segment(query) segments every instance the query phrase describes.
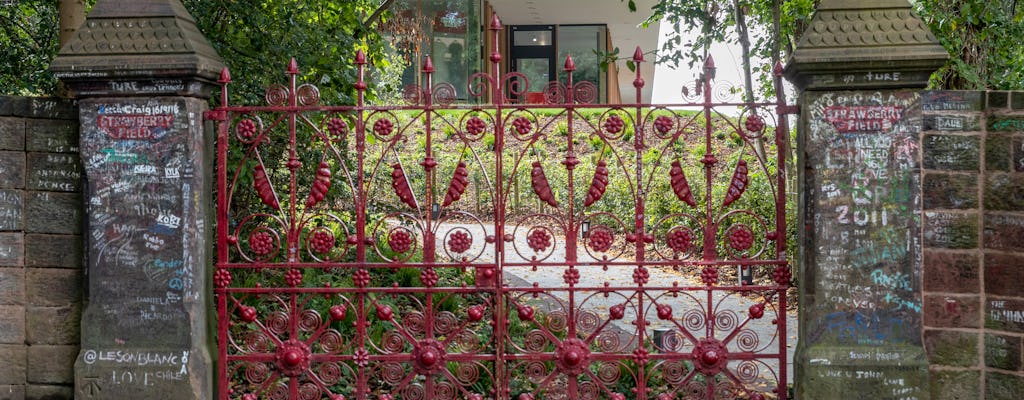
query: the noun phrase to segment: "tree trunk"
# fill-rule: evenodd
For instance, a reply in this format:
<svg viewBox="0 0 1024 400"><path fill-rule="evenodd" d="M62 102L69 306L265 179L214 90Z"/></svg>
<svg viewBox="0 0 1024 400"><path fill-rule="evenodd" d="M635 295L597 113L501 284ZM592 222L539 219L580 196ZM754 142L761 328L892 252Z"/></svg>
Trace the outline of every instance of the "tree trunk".
<svg viewBox="0 0 1024 400"><path fill-rule="evenodd" d="M737 34L741 48L742 64L744 84L744 102L755 102L752 73L751 60L751 45L746 17L747 12L746 7L741 0L733 0ZM752 146L754 151L759 160L766 160L766 152L763 137L752 140Z"/></svg>
<svg viewBox="0 0 1024 400"><path fill-rule="evenodd" d="M59 0L59 41L61 48L70 41L76 31L84 22L86 15L86 4L85 0Z"/></svg>

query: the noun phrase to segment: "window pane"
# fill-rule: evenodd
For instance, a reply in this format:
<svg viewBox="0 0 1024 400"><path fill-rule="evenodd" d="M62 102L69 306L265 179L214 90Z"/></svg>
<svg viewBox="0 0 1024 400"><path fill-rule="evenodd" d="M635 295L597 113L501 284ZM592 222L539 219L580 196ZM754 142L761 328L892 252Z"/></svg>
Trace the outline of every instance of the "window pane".
<svg viewBox="0 0 1024 400"><path fill-rule="evenodd" d="M600 57L594 53L595 50L602 53L606 50L606 27L599 25L590 25L586 26L559 26L558 33L559 46L558 65L562 65L566 57L571 55L575 63L574 82L588 81L598 86L599 92L598 102L603 102L605 98L606 84L605 73L600 67ZM559 80L563 82L567 81L567 74L559 67Z"/></svg>
<svg viewBox="0 0 1024 400"><path fill-rule="evenodd" d="M513 35L514 39L513 41L514 46L549 46L553 44L553 38L552 31L546 30L540 30L538 31L515 31Z"/></svg>
<svg viewBox="0 0 1024 400"><path fill-rule="evenodd" d="M528 91L535 92L542 91L545 85L550 81L549 72L549 58L530 58L528 59L517 59L516 70L524 74L528 80L529 84Z"/></svg>

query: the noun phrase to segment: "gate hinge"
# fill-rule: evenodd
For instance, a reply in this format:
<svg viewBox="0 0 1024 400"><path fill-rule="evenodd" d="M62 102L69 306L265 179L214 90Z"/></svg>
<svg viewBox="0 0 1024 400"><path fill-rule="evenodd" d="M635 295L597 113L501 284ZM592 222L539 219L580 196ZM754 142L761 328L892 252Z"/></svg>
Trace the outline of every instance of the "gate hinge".
<svg viewBox="0 0 1024 400"><path fill-rule="evenodd" d="M799 114L800 108L798 105L784 105L777 107L777 113L780 115L784 115Z"/></svg>
<svg viewBox="0 0 1024 400"><path fill-rule="evenodd" d="M203 117L205 120L214 121L225 121L227 118L227 112L223 110L212 110L204 112Z"/></svg>

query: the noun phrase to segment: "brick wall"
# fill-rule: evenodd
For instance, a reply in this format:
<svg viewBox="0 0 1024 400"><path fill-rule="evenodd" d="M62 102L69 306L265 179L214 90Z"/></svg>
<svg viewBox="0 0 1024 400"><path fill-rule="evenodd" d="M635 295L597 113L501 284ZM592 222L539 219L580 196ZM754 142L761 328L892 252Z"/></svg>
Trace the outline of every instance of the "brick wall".
<svg viewBox="0 0 1024 400"><path fill-rule="evenodd" d="M83 299L81 168L78 155L78 110L70 101L19 97L0 97L0 400L72 398L73 365L79 349L79 325Z"/></svg>
<svg viewBox="0 0 1024 400"><path fill-rule="evenodd" d="M1024 92L941 92L924 92L923 99L924 132L922 137L924 274L923 279L924 315L924 341L929 358L932 399L1017 399L1024 390L1024 195Z"/></svg>

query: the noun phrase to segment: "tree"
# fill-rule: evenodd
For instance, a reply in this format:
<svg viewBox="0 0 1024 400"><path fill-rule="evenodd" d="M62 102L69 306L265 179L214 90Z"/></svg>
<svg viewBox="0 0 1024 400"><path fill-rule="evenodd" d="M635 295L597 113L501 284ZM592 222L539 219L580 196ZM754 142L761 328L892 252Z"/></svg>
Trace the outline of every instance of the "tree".
<svg viewBox="0 0 1024 400"><path fill-rule="evenodd" d="M1019 13L1016 0L967 0L923 1L919 0L914 2L917 10L941 43L952 56L950 62L933 75L931 85L938 88L974 90L994 89L1007 90L1024 90L1024 49L1021 44L1021 39L1024 35L1024 17Z"/></svg>
<svg viewBox="0 0 1024 400"><path fill-rule="evenodd" d="M199 28L222 56L236 79L232 86L232 101L252 103L263 97L263 89L269 84L285 82L284 71L290 57L296 58L301 72L300 80L318 85L325 102L340 104L354 102L356 75L354 61L356 51L363 48L371 62L381 66L387 63L380 37L374 25L387 16L386 10L394 0L336 0L315 2L300 0L181 0L196 20ZM94 4L96 0L21 0L9 6L0 6L0 93L23 95L58 95L57 81L47 68L58 52L60 44L81 22L85 12Z"/></svg>

